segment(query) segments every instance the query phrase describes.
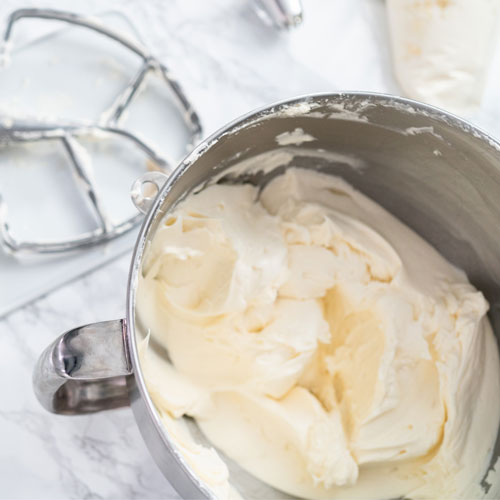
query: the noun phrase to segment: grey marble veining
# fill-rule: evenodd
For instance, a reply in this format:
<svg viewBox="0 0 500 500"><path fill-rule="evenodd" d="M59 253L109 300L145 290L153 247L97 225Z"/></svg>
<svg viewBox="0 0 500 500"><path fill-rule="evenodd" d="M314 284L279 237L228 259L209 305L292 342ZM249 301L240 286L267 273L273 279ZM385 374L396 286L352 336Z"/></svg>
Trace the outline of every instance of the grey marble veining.
<svg viewBox="0 0 500 500"><path fill-rule="evenodd" d="M10 315L0 322L0 350L2 357L0 368L0 391L2 398L0 413L0 498L42 498L46 499L69 498L178 498L150 457L137 428L131 410L123 409L88 416L74 417L55 416L44 411L37 402L31 388L31 371L40 352L57 334L76 325L123 315L125 288L130 256L126 256Z"/></svg>

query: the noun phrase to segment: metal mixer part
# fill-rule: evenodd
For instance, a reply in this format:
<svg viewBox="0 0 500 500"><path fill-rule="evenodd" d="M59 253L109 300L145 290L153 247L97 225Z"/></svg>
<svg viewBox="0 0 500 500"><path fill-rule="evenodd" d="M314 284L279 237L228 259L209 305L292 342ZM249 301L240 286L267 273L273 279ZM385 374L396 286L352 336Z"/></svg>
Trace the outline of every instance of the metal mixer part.
<svg viewBox="0 0 500 500"><path fill-rule="evenodd" d="M96 220L97 228L70 239L54 241L24 241L16 239L12 234L7 219L7 206L0 194L0 233L5 251L11 254L50 254L71 251L91 246L114 239L136 226L142 219L142 215L138 214L114 224L107 215L99 196L93 178L92 167L85 157L88 153L78 141L78 137L91 136L97 139L112 136L123 138L142 151L160 170L168 172L173 169L173 163L157 152L143 139L120 126L120 118L135 99L148 74L154 72L159 74L171 91L190 136L187 146L190 150L200 139L202 132L201 122L182 88L166 66L156 58L144 47L133 39L108 28L98 21L69 12L49 9L28 8L14 11L9 15L3 37L4 58L8 59L13 29L16 22L24 18L35 18L62 22L86 28L112 39L137 55L142 59L142 64L128 84L120 93L109 108L102 113L98 124L78 123L51 123L31 121L17 121L6 117L0 127L0 149L14 143L56 140L62 144L68 156L76 182L77 188L82 191Z"/></svg>
<svg viewBox="0 0 500 500"><path fill-rule="evenodd" d="M157 195L169 177L161 172L148 172L144 174L133 183L130 194L132 201L136 207L141 213L146 214L151 207ZM153 187L153 195L148 195L144 193L144 186L148 186L148 185Z"/></svg>
<svg viewBox="0 0 500 500"><path fill-rule="evenodd" d="M11 128L0 129L0 147L4 147L10 143L34 142L50 140L58 140L65 148L79 189L83 191L93 212L99 227L92 231L84 233L75 238L52 242L36 242L16 240L11 233L7 219L7 205L0 196L0 232L5 250L9 253L36 253L40 254L57 253L89 246L112 239L124 233L134 227L142 218L140 213L117 224L112 223L105 212L94 184L91 168L84 156L85 150L78 141L79 137L93 137L118 136L127 140L144 152L153 163L163 170L168 170L168 165L162 157L140 139L128 131L112 127L73 125L25 124L14 122Z"/></svg>
<svg viewBox="0 0 500 500"><path fill-rule="evenodd" d="M301 0L258 0L257 5L258 13L266 23L279 30L287 30L299 26L303 21L303 9Z"/></svg>
<svg viewBox="0 0 500 500"><path fill-rule="evenodd" d="M189 192L230 175L235 179L234 165L277 149L276 136L299 127L317 139L307 144L293 162L287 165L320 170L329 175L339 176L381 205L422 236L453 264L465 271L474 285L481 289L491 306L489 314L496 336L500 339L500 263L498 257L500 234L492 230L500 219L500 206L497 202L500 190L500 143L466 122L441 110L403 98L371 93L340 93L308 96L274 104L238 119L206 138L203 145L186 157L164 183L155 176L142 176L135 185L138 194L144 183L163 185L155 199L140 230L132 260L128 282L126 320L84 326L65 333L43 353L34 371L34 387L40 402L51 412L70 414L98 411L129 403L148 447L162 471L183 498L217 498L203 481L203 477L184 459L175 439L164 426L146 385L140 359L140 344L148 333L136 311L138 285L151 240L168 212ZM231 484L245 498L265 500L291 498L254 478L232 461L227 460ZM209 446L193 421L188 420L196 442ZM494 469L500 450L500 436L494 444L490 470ZM318 163L318 153L335 153L337 159ZM355 159L368 168L355 168L345 159ZM417 134L402 133L416 128L433 132ZM247 171L237 174L241 182L248 182ZM97 359L109 359L109 365L100 362L94 375ZM149 202L139 196L138 200L146 210ZM66 361L72 363L66 370L60 370Z"/></svg>

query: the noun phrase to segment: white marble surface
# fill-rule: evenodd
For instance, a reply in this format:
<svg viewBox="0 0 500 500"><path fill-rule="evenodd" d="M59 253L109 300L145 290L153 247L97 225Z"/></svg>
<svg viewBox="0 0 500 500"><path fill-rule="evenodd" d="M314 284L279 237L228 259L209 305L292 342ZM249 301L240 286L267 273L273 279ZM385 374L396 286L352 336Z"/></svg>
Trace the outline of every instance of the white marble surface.
<svg viewBox="0 0 500 500"><path fill-rule="evenodd" d="M383 0L305 0L306 22L303 29L289 35L276 33L259 23L252 10L249 0L219 0L69 1L48 1L28 3L91 13L119 8L132 18L143 39L175 72L201 114L207 134L244 112L272 101L310 92L360 89L398 93L397 86L389 70L389 55ZM59 333L76 325L123 316L129 255L92 273L11 314L0 322L0 499L161 498L178 498L155 465L142 441L130 410L124 409L83 417L64 417L47 414L37 403L31 388L31 373L38 355ZM23 1L3 0L0 4L0 19L14 9L26 5ZM487 94L492 95L498 86L498 72L488 85Z"/></svg>
<svg viewBox="0 0 500 500"><path fill-rule="evenodd" d="M89 416L73 417L56 416L44 411L37 402L31 388L31 372L39 354L54 338L57 333L79 324L122 316L128 263L128 258L124 257L89 275L10 315L0 323L0 349L2 353L2 362L0 366L0 391L2 398L0 413L0 499L125 498L178 498L150 457L137 428L131 411L127 408Z"/></svg>

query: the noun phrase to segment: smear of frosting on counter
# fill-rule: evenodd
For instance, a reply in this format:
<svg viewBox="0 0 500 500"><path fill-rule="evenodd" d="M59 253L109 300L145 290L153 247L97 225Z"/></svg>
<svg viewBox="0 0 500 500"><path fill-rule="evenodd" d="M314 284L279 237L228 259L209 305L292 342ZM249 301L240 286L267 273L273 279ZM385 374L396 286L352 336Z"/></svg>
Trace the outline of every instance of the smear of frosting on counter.
<svg viewBox="0 0 500 500"><path fill-rule="evenodd" d="M182 201L162 222L146 255L137 296L138 316L154 340L167 349L171 363L143 344L142 367L153 400L189 464L221 498L231 497L227 467L215 451L194 443L184 431L174 426L182 415L193 416L209 440L257 478L285 492L305 498L467 498L485 496L480 483L488 468L500 420L500 375L498 350L486 313L489 307L483 295L469 283L464 273L451 265L427 243L385 210L339 178L308 170L289 168L260 191L252 185L212 185Z"/></svg>

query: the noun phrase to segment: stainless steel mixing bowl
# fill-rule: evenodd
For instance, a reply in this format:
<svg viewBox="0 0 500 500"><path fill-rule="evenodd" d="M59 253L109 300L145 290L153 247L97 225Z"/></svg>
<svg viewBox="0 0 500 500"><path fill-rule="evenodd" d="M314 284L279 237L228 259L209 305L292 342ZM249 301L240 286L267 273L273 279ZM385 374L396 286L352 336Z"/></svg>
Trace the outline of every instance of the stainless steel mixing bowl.
<svg viewBox="0 0 500 500"><path fill-rule="evenodd" d="M189 468L163 428L145 385L139 361L137 342L141 335L135 314L136 288L144 252L162 217L186 193L238 162L280 147L294 150L296 155L292 164L339 175L387 209L431 243L450 261L466 271L472 283L483 292L492 306L489 313L497 338L500 329L500 144L468 123L441 110L405 99L384 95L361 93L341 93L303 97L276 104L246 115L218 131L191 153L166 180L161 174L149 173L138 181L133 190L133 198L138 207L148 212L137 240L131 264L126 302L126 319L84 326L63 334L42 354L34 373L34 387L39 400L50 411L63 414L82 414L130 404L144 439L162 471L184 498L212 498L213 494ZM264 485L228 461L233 484L245 498L284 498L283 494ZM279 146L275 136L298 128L317 139L299 146ZM241 176L240 181L264 183L270 174L254 173ZM160 188L156 199L144 197L141 187L149 182ZM500 452L497 442L495 456Z"/></svg>

